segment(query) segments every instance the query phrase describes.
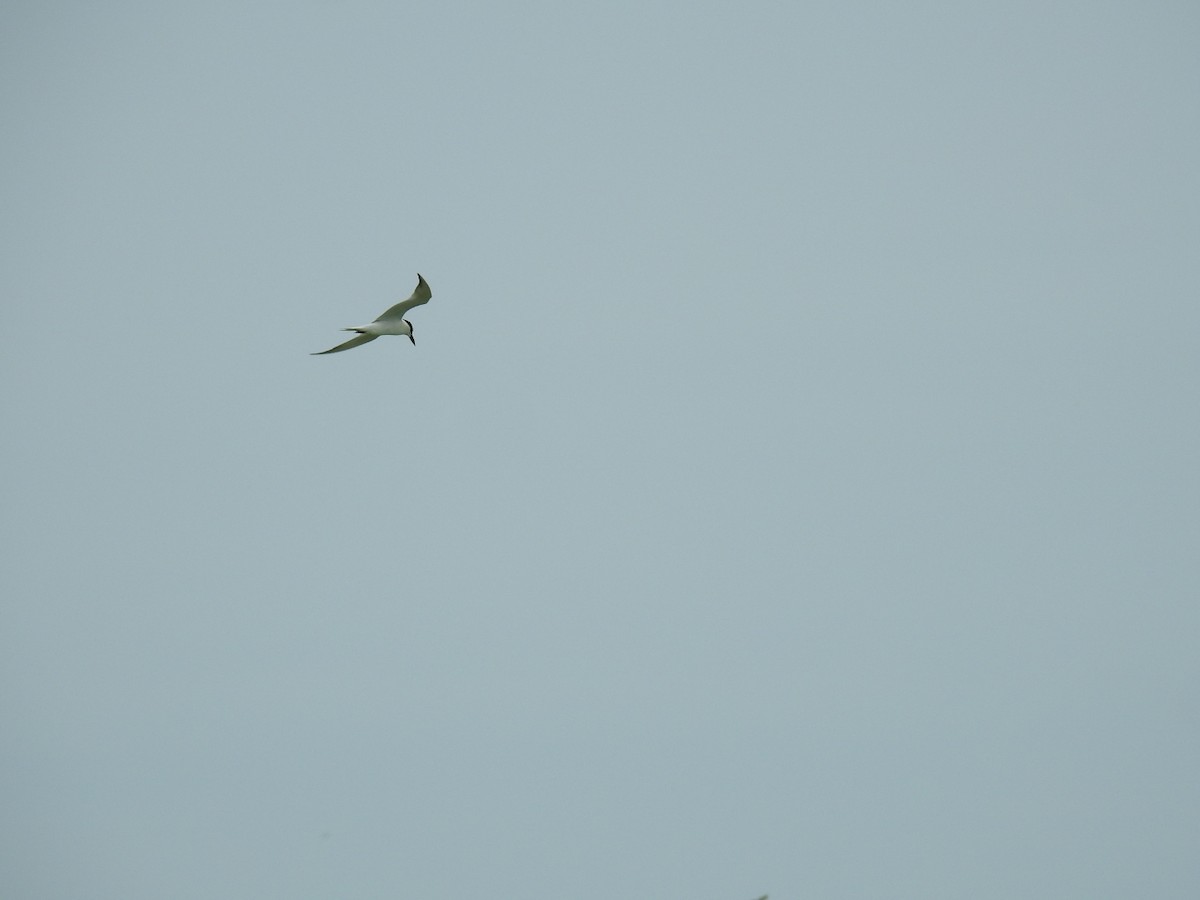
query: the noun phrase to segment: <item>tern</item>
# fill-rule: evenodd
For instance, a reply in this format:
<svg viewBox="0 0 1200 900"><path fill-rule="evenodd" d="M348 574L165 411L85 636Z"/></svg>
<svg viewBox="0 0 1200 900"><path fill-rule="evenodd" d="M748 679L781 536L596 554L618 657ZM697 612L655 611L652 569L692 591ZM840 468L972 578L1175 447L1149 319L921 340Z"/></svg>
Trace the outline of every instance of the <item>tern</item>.
<svg viewBox="0 0 1200 900"><path fill-rule="evenodd" d="M328 350L309 355L323 355L347 350L372 341L382 335L406 335L415 346L412 323L403 317L409 310L429 302L432 296L430 288L422 276L418 272L418 283L412 295L406 300L391 307L370 324L341 329L345 331L357 332L357 336Z"/></svg>

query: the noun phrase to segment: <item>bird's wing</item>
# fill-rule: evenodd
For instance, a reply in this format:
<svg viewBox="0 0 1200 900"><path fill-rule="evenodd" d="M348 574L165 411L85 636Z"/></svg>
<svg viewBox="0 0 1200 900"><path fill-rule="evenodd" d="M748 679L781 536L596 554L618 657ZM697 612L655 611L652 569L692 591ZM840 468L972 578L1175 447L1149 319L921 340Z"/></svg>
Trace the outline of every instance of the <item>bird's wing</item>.
<svg viewBox="0 0 1200 900"><path fill-rule="evenodd" d="M410 298L393 306L376 319L375 322L386 321L397 321L403 318L406 313L415 307L429 302L432 296L430 288L421 275L418 273L418 284Z"/></svg>
<svg viewBox="0 0 1200 900"><path fill-rule="evenodd" d="M376 339L377 335L365 334L360 334L347 341L328 350L309 355L322 355L344 351L359 346Z"/></svg>

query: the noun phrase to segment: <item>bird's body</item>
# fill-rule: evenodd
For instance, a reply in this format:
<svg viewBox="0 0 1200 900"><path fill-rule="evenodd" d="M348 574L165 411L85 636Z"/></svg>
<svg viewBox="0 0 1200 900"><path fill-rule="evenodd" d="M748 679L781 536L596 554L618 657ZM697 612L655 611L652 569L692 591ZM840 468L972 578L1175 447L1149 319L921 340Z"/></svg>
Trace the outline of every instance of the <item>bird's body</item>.
<svg viewBox="0 0 1200 900"><path fill-rule="evenodd" d="M431 289L418 272L418 284L412 295L406 300L391 307L374 321L366 325L347 328L342 330L356 332L357 336L328 350L310 355L323 355L338 352L360 346L384 335L402 335L408 337L415 346L415 339L411 322L404 318L405 313L417 306L427 303L432 298Z"/></svg>

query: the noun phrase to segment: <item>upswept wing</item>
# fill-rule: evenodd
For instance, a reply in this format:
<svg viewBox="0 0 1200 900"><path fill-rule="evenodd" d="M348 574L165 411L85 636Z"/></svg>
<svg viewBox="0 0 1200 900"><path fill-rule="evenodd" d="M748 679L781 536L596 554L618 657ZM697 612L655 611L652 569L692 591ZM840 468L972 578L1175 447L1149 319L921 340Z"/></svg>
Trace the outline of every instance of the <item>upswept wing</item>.
<svg viewBox="0 0 1200 900"><path fill-rule="evenodd" d="M347 341L328 350L309 355L322 355L334 353L350 349L374 340L378 337L377 335L365 334L360 334Z"/></svg>
<svg viewBox="0 0 1200 900"><path fill-rule="evenodd" d="M418 284L410 298L393 306L376 319L375 322L386 321L394 321L402 319L409 310L429 302L432 296L430 288L422 276L418 273Z"/></svg>

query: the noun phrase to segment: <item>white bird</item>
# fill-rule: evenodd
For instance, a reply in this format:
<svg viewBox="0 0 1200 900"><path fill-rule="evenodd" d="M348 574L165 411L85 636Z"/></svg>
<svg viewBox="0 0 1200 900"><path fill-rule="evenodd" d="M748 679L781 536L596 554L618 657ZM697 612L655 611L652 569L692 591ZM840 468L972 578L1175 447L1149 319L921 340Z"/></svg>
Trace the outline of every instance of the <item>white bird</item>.
<svg viewBox="0 0 1200 900"><path fill-rule="evenodd" d="M415 346L412 323L403 317L409 310L429 302L432 296L430 287L418 272L418 283L412 295L406 300L391 307L369 325L341 329L345 331L357 332L357 336L328 350L309 355L321 355L343 351L359 346L374 340L381 335L406 335Z"/></svg>

